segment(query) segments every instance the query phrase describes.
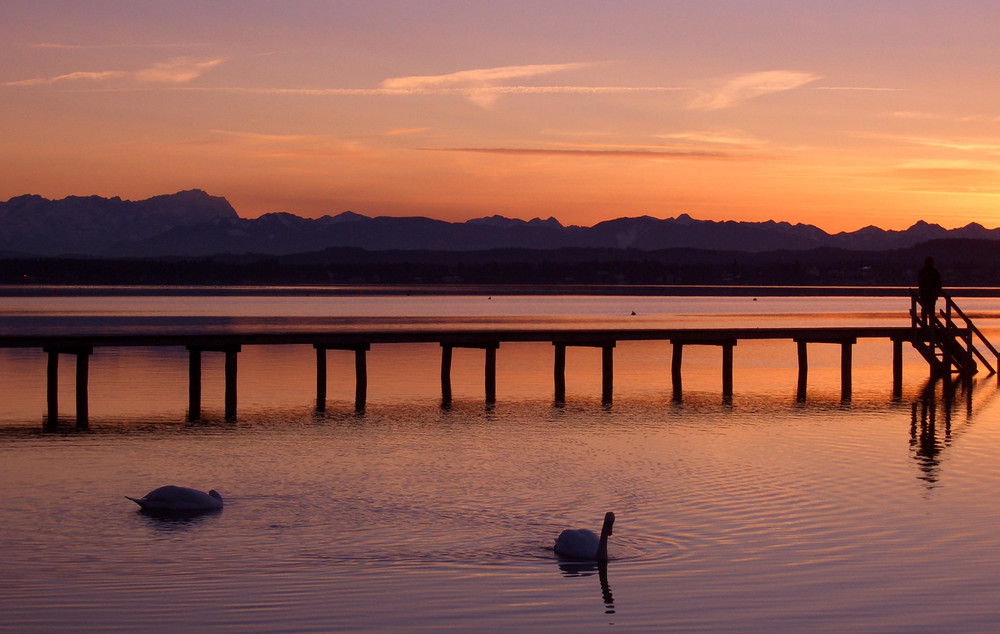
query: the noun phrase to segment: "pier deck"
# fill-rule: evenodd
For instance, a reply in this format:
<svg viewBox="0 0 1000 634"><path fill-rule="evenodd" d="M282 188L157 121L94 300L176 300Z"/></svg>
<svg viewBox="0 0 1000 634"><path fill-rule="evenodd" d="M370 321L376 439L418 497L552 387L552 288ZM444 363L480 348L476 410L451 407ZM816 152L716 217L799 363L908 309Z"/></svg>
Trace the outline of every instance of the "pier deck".
<svg viewBox="0 0 1000 634"><path fill-rule="evenodd" d="M496 401L496 354L501 344L512 342L550 342L554 347L554 390L556 403L565 402L565 348L575 346L602 348L602 401L610 405L613 392L613 351L618 341L669 341L672 345L671 379L674 400L683 399L682 371L683 347L693 345L719 346L722 350L722 398L731 399L733 391L733 349L740 340L788 340L797 343L798 375L798 399L805 400L808 367L807 344L840 344L842 399L851 399L852 346L860 339L886 339L892 342L893 395L901 394L902 374L902 343L915 341L913 327L741 328L671 329L582 329L385 330L322 332L210 332L157 334L153 333L47 335L0 335L0 348L39 348L48 354L48 422L54 425L58 418L58 365L60 354L76 355L76 401L77 425L87 426L89 357L101 347L184 347L190 352L188 417L194 421L201 417L201 355L204 351L225 353L225 392L226 418L235 419L237 408L237 356L243 346L266 345L310 345L317 350L317 410L326 409L326 350L355 351L356 384L355 409L364 411L368 382L366 358L371 346L416 343L437 343L442 347L441 380L443 405L451 402L451 361L453 348L476 348L485 350L485 392L487 405Z"/></svg>

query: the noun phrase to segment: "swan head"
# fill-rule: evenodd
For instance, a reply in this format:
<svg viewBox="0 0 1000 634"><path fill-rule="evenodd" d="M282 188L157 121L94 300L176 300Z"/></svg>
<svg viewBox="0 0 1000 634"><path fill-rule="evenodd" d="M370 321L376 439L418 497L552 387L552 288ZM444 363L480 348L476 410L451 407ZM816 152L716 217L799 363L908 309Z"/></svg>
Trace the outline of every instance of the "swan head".
<svg viewBox="0 0 1000 634"><path fill-rule="evenodd" d="M603 527L602 532L606 532L607 536L612 534L612 529L615 519L615 514L610 511L605 514Z"/></svg>

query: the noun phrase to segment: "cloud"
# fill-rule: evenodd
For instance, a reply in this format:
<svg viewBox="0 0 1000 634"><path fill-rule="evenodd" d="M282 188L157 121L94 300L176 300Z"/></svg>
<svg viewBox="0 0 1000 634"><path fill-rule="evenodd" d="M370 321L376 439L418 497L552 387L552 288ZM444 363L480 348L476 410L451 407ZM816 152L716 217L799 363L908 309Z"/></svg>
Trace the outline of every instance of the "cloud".
<svg viewBox="0 0 1000 634"><path fill-rule="evenodd" d="M880 189L928 194L963 195L984 195L995 196L1000 195L1000 188L997 178L1000 173L991 161L980 161L937 159L913 159L886 168L861 173L864 176L873 179Z"/></svg>
<svg viewBox="0 0 1000 634"><path fill-rule="evenodd" d="M176 57L136 71L111 70L101 71L79 71L50 77L22 80L3 83L2 86L25 86L48 85L58 83L84 81L100 82L121 79L144 83L156 83L179 84L190 82L204 74L207 70L224 62L224 59L215 59L201 60L189 57Z"/></svg>
<svg viewBox="0 0 1000 634"><path fill-rule="evenodd" d="M216 88L204 87L191 89L202 91L215 91L251 94L309 96L417 96L436 95L465 97L480 105L487 106L492 104L498 96L511 95L581 94L586 95L656 93L687 91L692 89L681 87L646 86L483 86L485 87L395 88L259 88L223 87Z"/></svg>
<svg viewBox="0 0 1000 634"><path fill-rule="evenodd" d="M688 131L657 135L660 138L679 141L706 146L719 146L736 149L756 149L764 145L764 141L745 135L738 131L723 131Z"/></svg>
<svg viewBox="0 0 1000 634"><path fill-rule="evenodd" d="M586 63L566 63L562 64L547 64L510 66L460 71L442 75L416 76L390 78L381 82L381 87L392 90L407 90L418 91L429 88L456 87L476 87L489 86L503 80L524 78L570 70L575 70L592 66Z"/></svg>
<svg viewBox="0 0 1000 634"><path fill-rule="evenodd" d="M731 79L712 91L703 93L689 105L692 109L719 110L733 107L753 98L773 93L789 91L817 80L820 76L810 73L794 71L764 71L741 75Z"/></svg>
<svg viewBox="0 0 1000 634"><path fill-rule="evenodd" d="M382 136L404 136L418 134L425 132L430 129L426 127L417 127L413 128L402 128L386 130L382 132Z"/></svg>
<svg viewBox="0 0 1000 634"><path fill-rule="evenodd" d="M211 68L223 63L223 59L198 60L189 57L177 57L166 61L157 63L148 68L137 71L132 74L136 81L158 83L187 83L199 77Z"/></svg>
<svg viewBox="0 0 1000 634"><path fill-rule="evenodd" d="M593 64L581 63L564 63L562 64L545 64L510 66L468 70L441 75L409 76L389 78L381 82L380 88L394 94L439 94L442 90L462 93L475 103L485 106L491 105L497 97L496 84L505 81L528 78L589 67Z"/></svg>
<svg viewBox="0 0 1000 634"><path fill-rule="evenodd" d="M925 137L896 137L901 140L908 143L930 147L953 150L976 152L983 152L993 155L1000 153L1000 141L996 140L977 140L973 141Z"/></svg>
<svg viewBox="0 0 1000 634"><path fill-rule="evenodd" d="M234 130L214 129L209 131L223 139L222 145L236 148L240 154L283 159L315 159L350 156L355 156L368 150L353 142L325 135L269 134Z"/></svg>
<svg viewBox="0 0 1000 634"><path fill-rule="evenodd" d="M124 77L128 74L123 71L101 71L97 72L85 71L79 71L47 78L36 78L24 80L8 82L1 85L6 86L27 86L44 85L67 81L77 81L81 80L98 81L102 81Z"/></svg>
<svg viewBox="0 0 1000 634"><path fill-rule="evenodd" d="M900 92L904 90L900 88L882 87L847 86L818 86L816 90L835 91L845 91L868 92Z"/></svg>
<svg viewBox="0 0 1000 634"><path fill-rule="evenodd" d="M636 148L524 148L484 147L458 147L454 148L417 148L426 151L480 153L502 155L514 155L580 157L623 158L668 159L727 159L738 158L733 155L724 152L704 150L684 149L658 149L641 147Z"/></svg>

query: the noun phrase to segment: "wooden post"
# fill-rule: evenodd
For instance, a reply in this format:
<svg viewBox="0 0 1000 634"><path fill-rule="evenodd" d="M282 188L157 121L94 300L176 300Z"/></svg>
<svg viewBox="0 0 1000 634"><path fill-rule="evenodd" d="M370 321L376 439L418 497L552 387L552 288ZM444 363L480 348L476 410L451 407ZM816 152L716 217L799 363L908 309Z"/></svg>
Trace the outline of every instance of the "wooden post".
<svg viewBox="0 0 1000 634"><path fill-rule="evenodd" d="M683 344L679 342L673 342L672 349L672 376L673 400L679 403L682 399L682 385L681 372Z"/></svg>
<svg viewBox="0 0 1000 634"><path fill-rule="evenodd" d="M724 400L731 401L733 394L733 349L736 342L727 342L722 344L723 350L722 368L723 376L723 396Z"/></svg>
<svg viewBox="0 0 1000 634"><path fill-rule="evenodd" d="M493 405L496 401L496 357L499 343L487 343L485 349L485 400L487 405Z"/></svg>
<svg viewBox="0 0 1000 634"><path fill-rule="evenodd" d="M842 401L847 401L851 400L852 390L852 354L853 342L849 341L841 342L842 351L841 362Z"/></svg>
<svg viewBox="0 0 1000 634"><path fill-rule="evenodd" d="M59 355L58 351L52 350L47 350L48 354L47 377L47 395L48 421L49 425L56 425L58 420L58 367Z"/></svg>
<svg viewBox="0 0 1000 634"><path fill-rule="evenodd" d="M77 362L76 371L76 417L77 427L82 428L87 428L89 421L88 385L89 377L89 356L93 350L88 348L76 351Z"/></svg>
<svg viewBox="0 0 1000 634"><path fill-rule="evenodd" d="M555 401L556 405L565 403L565 392L566 388L565 377L566 355L566 345L562 343L553 342L555 349L554 372L554 379Z"/></svg>
<svg viewBox="0 0 1000 634"><path fill-rule="evenodd" d="M189 347L189 397L188 420L195 421L200 419L201 401L201 352L199 348Z"/></svg>
<svg viewBox="0 0 1000 634"><path fill-rule="evenodd" d="M807 354L807 342L803 340L797 340L798 362L798 374L797 397L797 401L802 402L806 401L807 387L808 363Z"/></svg>
<svg viewBox="0 0 1000 634"><path fill-rule="evenodd" d="M902 357L903 343L901 339L893 339L893 355L892 359L893 367L893 395L894 399L900 398L902 394Z"/></svg>
<svg viewBox="0 0 1000 634"><path fill-rule="evenodd" d="M226 420L232 421L236 419L237 415L237 355L240 350L239 344L225 348L225 416Z"/></svg>
<svg viewBox="0 0 1000 634"><path fill-rule="evenodd" d="M616 342L611 342L602 345L602 404L609 405L612 403L613 393L613 353Z"/></svg>
<svg viewBox="0 0 1000 634"><path fill-rule="evenodd" d="M452 400L452 395L451 380L450 376L452 359L452 346L442 343L441 377L442 395L442 406L447 406L451 404Z"/></svg>
<svg viewBox="0 0 1000 634"><path fill-rule="evenodd" d="M316 379L316 384L317 392L315 408L317 412L323 412L326 408L327 382L327 352L325 348L318 344L314 344L316 351L316 362L317 366Z"/></svg>
<svg viewBox="0 0 1000 634"><path fill-rule="evenodd" d="M367 383L367 370L366 353L369 347L367 346L355 348L356 393L355 394L355 411L359 413L363 412L366 407Z"/></svg>

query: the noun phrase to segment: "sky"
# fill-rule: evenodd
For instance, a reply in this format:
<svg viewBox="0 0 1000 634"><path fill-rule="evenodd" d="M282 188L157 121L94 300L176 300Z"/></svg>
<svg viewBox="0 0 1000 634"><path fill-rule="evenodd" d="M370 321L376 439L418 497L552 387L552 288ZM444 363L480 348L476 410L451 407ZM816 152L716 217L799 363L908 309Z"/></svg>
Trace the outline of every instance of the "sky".
<svg viewBox="0 0 1000 634"><path fill-rule="evenodd" d="M282 211L312 218L349 210L369 216L426 216L454 222L497 214L522 219L555 217L564 224L589 225L612 218L638 216L807 223L833 233L874 226L902 230L921 219L953 229L973 222L1000 227L1000 3L989 1L591 1L270 1L194 2L4 0L0 8L0 201L24 194L117 196L133 200L195 188L227 198L243 218Z"/></svg>

